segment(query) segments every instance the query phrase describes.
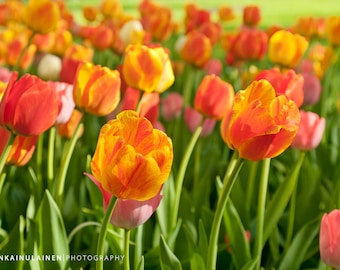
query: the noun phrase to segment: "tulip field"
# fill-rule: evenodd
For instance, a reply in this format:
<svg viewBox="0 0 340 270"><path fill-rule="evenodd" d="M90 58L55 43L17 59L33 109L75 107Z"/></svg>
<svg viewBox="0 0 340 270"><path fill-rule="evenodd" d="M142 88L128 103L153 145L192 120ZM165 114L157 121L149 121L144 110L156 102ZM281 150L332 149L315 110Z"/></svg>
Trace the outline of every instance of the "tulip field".
<svg viewBox="0 0 340 270"><path fill-rule="evenodd" d="M336 0L316 1L261 1L257 4L247 0L229 1L102 0L98 1L28 0L10 0L0 2L0 269L43 269L205 270L316 269L323 270L340 269L340 6Z"/></svg>

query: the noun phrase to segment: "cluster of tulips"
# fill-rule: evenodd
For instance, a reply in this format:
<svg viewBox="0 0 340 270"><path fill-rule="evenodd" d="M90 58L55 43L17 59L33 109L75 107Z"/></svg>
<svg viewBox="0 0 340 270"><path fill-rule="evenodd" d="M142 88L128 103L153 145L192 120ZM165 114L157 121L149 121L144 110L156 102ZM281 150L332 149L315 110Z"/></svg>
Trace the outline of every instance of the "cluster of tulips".
<svg viewBox="0 0 340 270"><path fill-rule="evenodd" d="M77 22L63 0L13 0L0 3L0 268L9 269L202 269L264 269L340 268L340 231L339 80L340 17L332 16L325 18L302 17L292 26L261 26L261 9L257 6L245 6L242 10L242 25L230 28L229 22L238 16L231 6L221 6L209 11L191 3L185 4L183 22L175 22L170 9L151 0L141 0L137 7L139 16L127 14L118 0L102 0L99 5L82 6L83 21Z"/></svg>

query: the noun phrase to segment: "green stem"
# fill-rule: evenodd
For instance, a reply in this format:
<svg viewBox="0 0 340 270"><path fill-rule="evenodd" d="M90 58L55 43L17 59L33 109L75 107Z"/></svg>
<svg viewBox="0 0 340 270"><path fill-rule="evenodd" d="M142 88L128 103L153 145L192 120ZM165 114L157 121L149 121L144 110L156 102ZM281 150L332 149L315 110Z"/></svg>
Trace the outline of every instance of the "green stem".
<svg viewBox="0 0 340 270"><path fill-rule="evenodd" d="M55 194L56 202L61 209L62 201L62 197L64 189L65 181L66 176L69 165L75 146L80 133L82 129L83 123L80 122L77 127L71 139L68 143L69 143L66 148L66 144L64 150L62 157L63 157L61 161L60 171L56 184Z"/></svg>
<svg viewBox="0 0 340 270"><path fill-rule="evenodd" d="M104 255L105 240L107 232L107 228L113 212L117 201L115 196L112 196L112 197L106 210L99 235L97 245L97 255L102 256L100 255ZM96 265L96 270L103 270L103 260L97 260Z"/></svg>
<svg viewBox="0 0 340 270"><path fill-rule="evenodd" d="M68 237L68 243L70 244L73 238L78 232L84 228L91 226L95 226L99 227L102 225L99 222L89 221L88 222L84 222L75 227L70 233Z"/></svg>
<svg viewBox="0 0 340 270"><path fill-rule="evenodd" d="M216 269L217 254L218 248L218 239L220 227L223 215L223 211L227 202L229 198L230 193L239 173L240 170L244 162L244 159L238 157L237 152L234 152L232 159L229 164L227 171L223 180L223 184L219 198L217 203L217 207L215 213L210 234L208 251L207 258L207 270L212 270Z"/></svg>
<svg viewBox="0 0 340 270"><path fill-rule="evenodd" d="M183 90L183 95L184 107L185 107L191 104L191 94L193 86L195 76L195 72L194 67L190 66L192 65L187 65L187 67L184 85Z"/></svg>
<svg viewBox="0 0 340 270"><path fill-rule="evenodd" d="M296 192L297 184L296 182L294 188L290 202L289 209L288 222L287 229L287 233L286 238L285 245L286 251L290 245L293 234L294 228L295 215L296 201Z"/></svg>
<svg viewBox="0 0 340 270"><path fill-rule="evenodd" d="M143 234L143 225L136 227L135 244L134 261L135 270L136 268L137 270L139 265L142 257L142 252Z"/></svg>
<svg viewBox="0 0 340 270"><path fill-rule="evenodd" d="M0 156L0 175L2 175L3 170L5 166L7 158L8 158L15 136L11 133L10 137L9 138L1 155Z"/></svg>
<svg viewBox="0 0 340 270"><path fill-rule="evenodd" d="M55 150L55 145L56 131L56 127L51 127L49 134L48 150L47 163L47 173L48 185L49 189L52 185L52 184L54 177L54 160L55 154L54 156Z"/></svg>
<svg viewBox="0 0 340 270"><path fill-rule="evenodd" d="M130 270L129 252L130 244L130 230L125 229L124 232L124 270Z"/></svg>
<svg viewBox="0 0 340 270"><path fill-rule="evenodd" d="M264 159L262 164L262 168L260 180L259 193L258 201L257 216L257 227L256 231L255 252L255 256L254 256L257 260L257 268L255 269L260 269L261 265L262 250L263 238L264 218L265 214L266 194L267 194L268 179L271 159Z"/></svg>
<svg viewBox="0 0 340 270"><path fill-rule="evenodd" d="M176 187L175 188L175 198L173 208L171 223L171 228L175 228L177 221L179 208L180 200L184 178L188 163L195 145L201 133L202 129L202 125L199 125L193 134L189 143L186 149L185 153L181 162L175 183Z"/></svg>

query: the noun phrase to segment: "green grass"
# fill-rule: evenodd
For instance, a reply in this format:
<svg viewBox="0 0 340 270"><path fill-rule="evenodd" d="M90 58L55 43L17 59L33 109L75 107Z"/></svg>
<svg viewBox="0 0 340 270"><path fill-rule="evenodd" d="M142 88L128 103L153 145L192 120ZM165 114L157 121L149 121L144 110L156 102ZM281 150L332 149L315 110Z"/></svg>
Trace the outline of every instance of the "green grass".
<svg viewBox="0 0 340 270"><path fill-rule="evenodd" d="M239 25L241 21L242 11L243 7L246 5L256 4L261 8L262 16L261 26L267 27L271 25L290 26L295 23L298 17L303 16L327 17L331 15L340 15L340 4L339 0L261 0L257 1L245 0L202 0L196 1L170 0L152 0L156 3L169 7L173 10L174 20L181 22L184 16L184 9L185 3L196 3L198 7L209 9L213 12L221 5L227 5L233 8L237 17L234 22L231 23L234 25ZM67 4L72 11L75 12L76 19L81 19L80 9L82 5L99 5L100 1L82 0L67 0ZM134 0L121 0L124 11L138 17L137 7L140 1Z"/></svg>

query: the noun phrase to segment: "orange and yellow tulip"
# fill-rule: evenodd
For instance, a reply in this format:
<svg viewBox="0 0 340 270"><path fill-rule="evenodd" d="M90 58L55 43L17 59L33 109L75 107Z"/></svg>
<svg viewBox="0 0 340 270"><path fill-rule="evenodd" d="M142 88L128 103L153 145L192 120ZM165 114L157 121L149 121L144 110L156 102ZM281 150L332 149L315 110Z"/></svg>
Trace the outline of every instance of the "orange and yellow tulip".
<svg viewBox="0 0 340 270"><path fill-rule="evenodd" d="M248 5L250 6L245 6L243 10L243 24L247 26L251 26L254 27L258 25L261 19L261 11L259 7L255 5Z"/></svg>
<svg viewBox="0 0 340 270"><path fill-rule="evenodd" d="M326 21L325 31L326 33L326 37L329 43L333 45L338 46L340 45L340 16L330 16Z"/></svg>
<svg viewBox="0 0 340 270"><path fill-rule="evenodd" d="M120 98L120 86L121 84L119 72L116 70L112 70L106 67L95 65L90 62L83 61L78 67L73 86L74 86L73 97L76 105L87 112L95 115L102 116L107 115L113 111L118 105Z"/></svg>
<svg viewBox="0 0 340 270"><path fill-rule="evenodd" d="M234 96L234 91L233 86L219 77L214 75L206 75L201 82L198 88L195 98L194 105L195 109L203 114L216 120L222 119L232 107Z"/></svg>
<svg viewBox="0 0 340 270"><path fill-rule="evenodd" d="M268 54L270 61L274 63L282 66L288 68L295 68L301 59L308 47L308 42L306 38L298 34L294 34L286 30L277 31L270 37L268 45Z"/></svg>
<svg viewBox="0 0 340 270"><path fill-rule="evenodd" d="M58 5L55 1L45 0L30 0L26 6L24 10L23 19L26 25L34 32L44 34L53 31L56 27L60 19L60 11Z"/></svg>
<svg viewBox="0 0 340 270"><path fill-rule="evenodd" d="M277 96L274 87L266 80L261 80L257 81L253 81L245 90L241 90L236 93L233 106L231 112L222 120L221 127L221 134L223 139L231 149L236 150L240 157L254 161L258 161L263 159L276 157L288 148L291 144L298 130L300 122L300 117L299 110L295 103L287 98L283 95Z"/></svg>
<svg viewBox="0 0 340 270"><path fill-rule="evenodd" d="M128 86L147 92L156 92L160 93L165 91L173 84L175 79L170 59L166 50L161 47L147 47L149 46L134 44L136 45L130 45L126 48L122 71L125 80Z"/></svg>
<svg viewBox="0 0 340 270"><path fill-rule="evenodd" d="M121 199L129 199L141 201L145 201L157 195L163 184L167 179L171 169L173 158L173 151L171 139L162 131L154 129L150 121L143 117L138 116L137 112L129 110L125 110L118 114L116 119L110 121L101 128L95 152L91 162L91 170L94 177L102 186L104 190Z"/></svg>
<svg viewBox="0 0 340 270"><path fill-rule="evenodd" d="M181 39L177 44L179 44L177 48L181 57L184 61L197 67L201 68L210 60L212 53L212 45L210 39L205 35L197 30L193 30Z"/></svg>
<svg viewBox="0 0 340 270"><path fill-rule="evenodd" d="M18 135L33 136L39 135L48 129L55 123L58 113L58 100L56 92L48 83L33 75L27 73L18 80L18 73L14 72L11 77L0 104L0 125Z"/></svg>

